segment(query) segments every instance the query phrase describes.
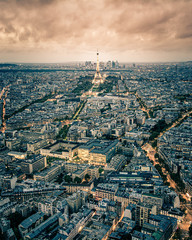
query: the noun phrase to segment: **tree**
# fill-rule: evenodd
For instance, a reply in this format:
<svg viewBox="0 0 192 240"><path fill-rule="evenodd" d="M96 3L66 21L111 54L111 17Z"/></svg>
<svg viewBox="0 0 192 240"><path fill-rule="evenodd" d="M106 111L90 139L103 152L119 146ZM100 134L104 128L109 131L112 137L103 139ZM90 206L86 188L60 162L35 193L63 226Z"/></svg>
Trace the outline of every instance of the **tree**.
<svg viewBox="0 0 192 240"><path fill-rule="evenodd" d="M170 183L168 182L165 183L166 186L170 186Z"/></svg>
<svg viewBox="0 0 192 240"><path fill-rule="evenodd" d="M155 153L155 158L159 158L159 157L158 153Z"/></svg>
<svg viewBox="0 0 192 240"><path fill-rule="evenodd" d="M154 117L153 112L152 110L149 110L149 114L152 119Z"/></svg>
<svg viewBox="0 0 192 240"><path fill-rule="evenodd" d="M192 238L192 223L189 228L189 237Z"/></svg>
<svg viewBox="0 0 192 240"><path fill-rule="evenodd" d="M152 143L152 147L155 148L157 145L157 140L156 140Z"/></svg>
<svg viewBox="0 0 192 240"><path fill-rule="evenodd" d="M63 176L64 176L62 172L57 178L56 183L57 181L60 185L61 184L63 180Z"/></svg>
<svg viewBox="0 0 192 240"><path fill-rule="evenodd" d="M130 233L126 233L126 234L122 236L121 240L131 240L132 238L131 234Z"/></svg>
<svg viewBox="0 0 192 240"><path fill-rule="evenodd" d="M91 199L93 199L93 194L90 194L89 197Z"/></svg>
<svg viewBox="0 0 192 240"><path fill-rule="evenodd" d="M77 177L75 177L74 182L77 183L81 183L81 178Z"/></svg>
<svg viewBox="0 0 192 240"><path fill-rule="evenodd" d="M68 183L70 183L72 180L71 176L67 175L65 175L64 180Z"/></svg>
<svg viewBox="0 0 192 240"><path fill-rule="evenodd" d="M100 174L105 170L103 168L99 168L99 172Z"/></svg>
<svg viewBox="0 0 192 240"><path fill-rule="evenodd" d="M173 239L182 240L181 235L181 229L179 227L176 231L174 236Z"/></svg>
<svg viewBox="0 0 192 240"><path fill-rule="evenodd" d="M25 219L20 213L16 212L11 214L10 214L8 218L9 219L11 223L11 227L12 227L15 234L17 238L17 239L21 239L21 237L18 229L18 225Z"/></svg>
<svg viewBox="0 0 192 240"><path fill-rule="evenodd" d="M86 174L85 177L86 182L87 181L91 178L89 174Z"/></svg>

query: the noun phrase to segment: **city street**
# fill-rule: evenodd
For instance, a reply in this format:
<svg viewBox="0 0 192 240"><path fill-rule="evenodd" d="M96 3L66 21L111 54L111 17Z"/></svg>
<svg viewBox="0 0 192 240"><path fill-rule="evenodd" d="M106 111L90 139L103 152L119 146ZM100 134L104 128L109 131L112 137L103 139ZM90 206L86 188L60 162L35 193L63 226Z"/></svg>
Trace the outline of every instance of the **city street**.
<svg viewBox="0 0 192 240"><path fill-rule="evenodd" d="M150 160L152 160L154 165L158 164L161 166L162 170L162 171L167 177L167 182L171 183L170 184L170 187L174 188L178 195L183 197L186 201L189 201L190 199L187 195L180 192L178 190L176 183L171 179L170 175L164 167L159 163L157 158L155 158L155 156L156 150L148 143L141 148L147 152L147 156L148 156ZM182 209L183 208L186 208L185 215L185 216L182 222L178 223L178 225L182 231L182 236L185 237L189 235L187 235L189 227L192 222L192 209L191 209L186 205L188 204L181 204Z"/></svg>

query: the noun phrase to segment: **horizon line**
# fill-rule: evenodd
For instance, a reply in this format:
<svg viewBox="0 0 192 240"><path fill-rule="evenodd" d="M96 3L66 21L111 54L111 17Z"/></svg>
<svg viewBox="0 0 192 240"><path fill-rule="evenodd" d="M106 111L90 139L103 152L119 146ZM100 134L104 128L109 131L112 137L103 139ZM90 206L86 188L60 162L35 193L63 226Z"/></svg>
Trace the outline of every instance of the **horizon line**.
<svg viewBox="0 0 192 240"><path fill-rule="evenodd" d="M0 64L58 64L75 63L82 63L89 62L96 63L96 61L87 60L81 61L74 61L58 62L14 62L16 61L8 62L1 62L0 60ZM147 63L145 64L150 63L181 63L192 62L192 60L175 61L153 61L149 62L151 61L141 62L143 61L139 62L135 61L130 62L126 62L115 60L109 60L107 61L100 61L101 64L101 62L105 62L107 63L109 61L117 61L122 64L135 64L139 63L140 64Z"/></svg>

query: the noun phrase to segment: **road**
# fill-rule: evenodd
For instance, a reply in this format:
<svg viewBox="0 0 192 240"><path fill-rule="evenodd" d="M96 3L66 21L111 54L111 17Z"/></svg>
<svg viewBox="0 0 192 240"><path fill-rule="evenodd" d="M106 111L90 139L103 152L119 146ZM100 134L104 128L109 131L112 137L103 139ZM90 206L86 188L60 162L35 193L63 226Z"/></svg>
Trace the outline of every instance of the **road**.
<svg viewBox="0 0 192 240"><path fill-rule="evenodd" d="M146 151L149 158L149 159L153 161L154 166L157 164L159 164L161 167L163 174L165 174L167 177L167 182L171 183L170 184L170 188L171 186L179 196L182 196L188 203L190 200L190 198L185 194L181 192L179 192L177 185L171 178L170 175L164 167L159 163L157 158L155 158L155 156L156 150L150 145L152 144L147 143L146 144L142 146L142 149ZM187 204L181 204L182 209L183 208L186 208L185 216L182 222L180 223L178 223L178 225L182 231L183 237L185 234L185 236L187 235L190 224L191 222L192 224L192 209L189 208Z"/></svg>
<svg viewBox="0 0 192 240"><path fill-rule="evenodd" d="M157 153L155 148L152 147L150 143L146 143L146 144L142 146L142 149L146 151L147 153L147 157L148 155L149 159L153 161L154 167L157 164L159 164L161 167L163 174L167 176L167 180L170 184L170 188L171 187L175 189L177 189L176 183L172 180L168 172L167 171L159 162L157 158L155 158L155 154Z"/></svg>
<svg viewBox="0 0 192 240"><path fill-rule="evenodd" d="M188 236L188 231L189 227L192 222L192 209L188 204L188 202L191 202L191 199L189 195L180 191L175 182L171 177L167 170L165 169L155 156L156 152L156 149L152 147L152 143L160 137L167 131L174 127L182 121L185 117L190 115L191 113L192 115L192 110L188 112L183 114L181 118L180 118L172 124L169 128L162 132L152 141L143 145L142 148L142 149L146 151L148 158L152 161L154 166L158 163L161 167L163 174L166 175L167 179L167 182L169 182L171 188L172 187L178 195L186 200L186 203L181 203L181 208L186 209L185 214L185 216L182 222L178 223L178 225L180 228L182 232L182 239L183 239Z"/></svg>
<svg viewBox="0 0 192 240"><path fill-rule="evenodd" d="M5 87L4 87L1 92L0 95L0 100L1 100L3 95L5 91Z"/></svg>
<svg viewBox="0 0 192 240"><path fill-rule="evenodd" d="M5 114L5 108L6 102L7 94L9 90L9 86L6 87L5 86L1 92L0 97L0 101L3 97L3 106L2 121L2 126L1 131L4 133L6 129L6 125Z"/></svg>
<svg viewBox="0 0 192 240"><path fill-rule="evenodd" d="M87 101L83 101L79 107L77 111L73 117L72 120L74 120L78 118L78 116L82 110L86 102Z"/></svg>
<svg viewBox="0 0 192 240"><path fill-rule="evenodd" d="M137 93L135 93L135 95L137 99L137 100L139 103L142 111L146 112L148 117L149 118L150 118L149 109L146 108L143 103L142 104L140 98Z"/></svg>
<svg viewBox="0 0 192 240"><path fill-rule="evenodd" d="M188 115L192 114L192 110L182 115L182 117L181 117L174 122L171 126L166 129L166 131L161 132L157 138L153 140L153 141L160 137L167 131L174 127L181 122L184 118L190 116Z"/></svg>

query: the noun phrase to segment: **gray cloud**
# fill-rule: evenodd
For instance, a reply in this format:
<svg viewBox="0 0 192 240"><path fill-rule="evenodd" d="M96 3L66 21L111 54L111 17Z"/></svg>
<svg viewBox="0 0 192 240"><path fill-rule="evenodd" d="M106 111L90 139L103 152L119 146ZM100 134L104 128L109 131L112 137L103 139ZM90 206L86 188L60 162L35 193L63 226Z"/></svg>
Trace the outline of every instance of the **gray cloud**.
<svg viewBox="0 0 192 240"><path fill-rule="evenodd" d="M169 53L170 59L183 60L190 58L192 51L192 20L191 16L192 4L191 0L120 0L35 0L31 1L25 0L0 0L0 51L2 58L6 60L12 58L19 61L25 56L30 53L26 61L30 61L30 56L34 59L34 55L37 54L37 58L43 61L47 59L49 52L50 56L49 61L66 60L75 60L75 57L81 55L86 58L85 52L94 52L98 47L102 51L118 57L119 60L126 60L126 54L132 54L133 60L144 61L149 59L154 60L162 60L163 56L167 58Z"/></svg>

